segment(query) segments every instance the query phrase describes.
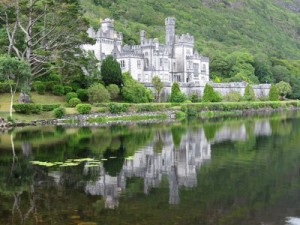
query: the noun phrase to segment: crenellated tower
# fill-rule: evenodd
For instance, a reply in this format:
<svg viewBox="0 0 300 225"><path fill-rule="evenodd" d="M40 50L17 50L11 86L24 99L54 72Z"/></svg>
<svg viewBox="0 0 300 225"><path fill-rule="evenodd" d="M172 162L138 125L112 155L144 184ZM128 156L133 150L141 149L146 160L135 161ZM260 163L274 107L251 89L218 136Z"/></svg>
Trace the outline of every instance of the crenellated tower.
<svg viewBox="0 0 300 225"><path fill-rule="evenodd" d="M166 35L165 42L166 40L166 45L171 46L174 44L175 38L175 18L173 17L169 17L165 19Z"/></svg>

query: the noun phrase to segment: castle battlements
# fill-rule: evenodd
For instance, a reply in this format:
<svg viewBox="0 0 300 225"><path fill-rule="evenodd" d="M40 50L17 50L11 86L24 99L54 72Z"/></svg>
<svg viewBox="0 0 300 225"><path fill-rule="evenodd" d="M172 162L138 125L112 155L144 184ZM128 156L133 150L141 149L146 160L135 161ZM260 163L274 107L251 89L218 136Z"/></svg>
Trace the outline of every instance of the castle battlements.
<svg viewBox="0 0 300 225"><path fill-rule="evenodd" d="M187 34L177 35L175 37L175 43L177 44L181 44L185 43L189 44L194 45L194 36L189 34L188 32Z"/></svg>

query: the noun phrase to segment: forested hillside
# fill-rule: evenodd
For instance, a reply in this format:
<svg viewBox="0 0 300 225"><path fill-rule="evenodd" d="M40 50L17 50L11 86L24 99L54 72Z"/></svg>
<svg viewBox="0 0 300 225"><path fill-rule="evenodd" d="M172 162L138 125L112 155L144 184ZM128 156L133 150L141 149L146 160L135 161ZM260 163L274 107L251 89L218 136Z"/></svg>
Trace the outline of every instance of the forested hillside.
<svg viewBox="0 0 300 225"><path fill-rule="evenodd" d="M164 18L170 16L175 16L177 33L190 33L195 36L196 47L202 54L211 57L211 77L216 81L237 81L244 80L255 83L260 82L278 82L282 80L291 83L293 90L292 97L300 97L300 50L300 0L158 0L81 0L81 5L84 10L85 16L93 27L98 27L100 19L110 17L116 19L116 29L124 33L124 42L130 44L137 44L139 39L139 30L145 29L150 37L159 37L162 42L164 38Z"/></svg>

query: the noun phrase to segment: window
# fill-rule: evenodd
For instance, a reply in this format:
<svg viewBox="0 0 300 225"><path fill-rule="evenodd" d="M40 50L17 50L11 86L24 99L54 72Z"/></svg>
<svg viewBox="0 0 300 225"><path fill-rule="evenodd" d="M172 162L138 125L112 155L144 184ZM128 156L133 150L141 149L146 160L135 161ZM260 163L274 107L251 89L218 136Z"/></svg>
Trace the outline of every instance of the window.
<svg viewBox="0 0 300 225"><path fill-rule="evenodd" d="M148 69L149 67L149 59L147 57L145 60L145 69Z"/></svg>
<svg viewBox="0 0 300 225"><path fill-rule="evenodd" d="M125 68L125 60L121 60L121 64L120 62L121 65L121 68Z"/></svg>
<svg viewBox="0 0 300 225"><path fill-rule="evenodd" d="M198 76L199 74L199 64L195 63L193 64L194 70L194 76Z"/></svg>
<svg viewBox="0 0 300 225"><path fill-rule="evenodd" d="M206 65L207 64L203 64L202 69L202 71L200 72L206 73L206 68L207 70Z"/></svg>
<svg viewBox="0 0 300 225"><path fill-rule="evenodd" d="M141 81L141 74L138 74L138 81Z"/></svg>
<svg viewBox="0 0 300 225"><path fill-rule="evenodd" d="M160 67L164 66L163 65L163 60L164 59L160 58Z"/></svg>
<svg viewBox="0 0 300 225"><path fill-rule="evenodd" d="M137 68L140 69L141 69L141 60L137 60Z"/></svg>

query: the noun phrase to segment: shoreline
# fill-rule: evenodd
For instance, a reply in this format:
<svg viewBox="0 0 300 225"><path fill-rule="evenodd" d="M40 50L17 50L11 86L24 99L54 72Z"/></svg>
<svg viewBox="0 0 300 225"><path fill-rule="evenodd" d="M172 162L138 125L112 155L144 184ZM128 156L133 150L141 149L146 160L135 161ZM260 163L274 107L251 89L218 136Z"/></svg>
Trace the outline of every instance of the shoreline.
<svg viewBox="0 0 300 225"><path fill-rule="evenodd" d="M275 102L237 102L203 103L181 104L174 104L175 108L170 109L165 107L168 103L162 103L158 104L152 103L147 104L149 107L154 106L155 110L150 110L142 112L103 113L79 114L67 115L59 119L34 120L29 122L22 122L22 121L14 123L7 121L1 118L0 129L11 129L15 127L37 126L52 125L61 125L65 126L69 125L84 126L115 125L113 124L125 124L166 121L178 121L192 118L196 118L204 120L225 117L236 117L257 115L264 114L270 114L274 112L285 111L292 111L300 109L300 105L298 100L293 101ZM163 107L156 107L161 105ZM117 103L121 105L123 103Z"/></svg>

